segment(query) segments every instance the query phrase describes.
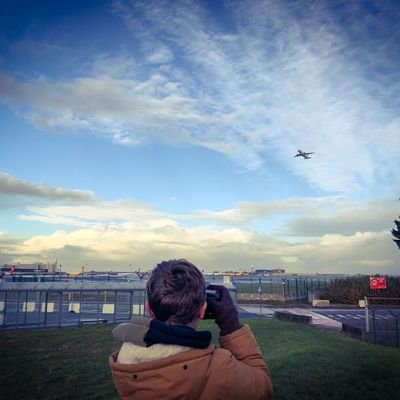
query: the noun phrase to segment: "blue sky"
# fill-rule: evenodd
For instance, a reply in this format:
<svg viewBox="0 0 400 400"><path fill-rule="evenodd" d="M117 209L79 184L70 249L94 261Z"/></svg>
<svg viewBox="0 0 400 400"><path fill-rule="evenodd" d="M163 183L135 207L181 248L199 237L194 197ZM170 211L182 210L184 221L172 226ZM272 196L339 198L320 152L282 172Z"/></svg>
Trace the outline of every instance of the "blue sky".
<svg viewBox="0 0 400 400"><path fill-rule="evenodd" d="M78 271L83 264L95 270L128 270L130 265L147 269L163 259L187 257L205 271L259 268L284 268L289 272L354 273L398 273L399 254L389 232L400 212L399 194L400 102L400 2L352 1L84 1L1 1L0 20L0 263L25 262L53 262L56 258L66 271ZM299 149L315 152L309 160L293 157Z"/></svg>

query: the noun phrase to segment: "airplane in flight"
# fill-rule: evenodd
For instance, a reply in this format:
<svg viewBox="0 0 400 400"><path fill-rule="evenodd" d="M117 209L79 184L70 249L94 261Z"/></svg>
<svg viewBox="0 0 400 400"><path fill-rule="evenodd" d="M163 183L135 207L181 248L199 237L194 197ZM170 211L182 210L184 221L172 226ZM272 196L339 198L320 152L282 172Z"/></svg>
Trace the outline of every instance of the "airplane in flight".
<svg viewBox="0 0 400 400"><path fill-rule="evenodd" d="M314 152L303 152L303 151L299 149L298 152L299 153L294 156L294 157L298 157L301 156L305 159L311 159L310 154L314 154Z"/></svg>

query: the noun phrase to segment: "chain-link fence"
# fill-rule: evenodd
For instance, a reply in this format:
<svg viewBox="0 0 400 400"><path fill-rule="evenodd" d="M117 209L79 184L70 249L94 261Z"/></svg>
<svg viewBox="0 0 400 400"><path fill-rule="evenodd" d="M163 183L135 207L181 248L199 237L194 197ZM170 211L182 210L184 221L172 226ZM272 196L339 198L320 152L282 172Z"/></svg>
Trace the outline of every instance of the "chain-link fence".
<svg viewBox="0 0 400 400"><path fill-rule="evenodd" d="M367 340L377 343L393 346L400 347L400 298L365 297L365 328Z"/></svg>
<svg viewBox="0 0 400 400"><path fill-rule="evenodd" d="M309 291L317 289L322 289L328 286L330 282L330 278L286 277L275 276L257 277L246 276L248 277L233 277L232 280L237 289L238 300L242 302L256 300L260 297L264 302L273 301L286 302L307 300Z"/></svg>

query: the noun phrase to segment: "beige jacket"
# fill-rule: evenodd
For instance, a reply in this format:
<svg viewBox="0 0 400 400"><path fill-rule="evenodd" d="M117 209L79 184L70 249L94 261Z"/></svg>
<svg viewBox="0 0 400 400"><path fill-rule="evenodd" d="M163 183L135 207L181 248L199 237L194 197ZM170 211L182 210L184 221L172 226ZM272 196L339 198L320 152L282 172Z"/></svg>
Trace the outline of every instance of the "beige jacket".
<svg viewBox="0 0 400 400"><path fill-rule="evenodd" d="M269 399L272 395L272 387L268 370L257 342L249 327L245 326L231 334L219 338L221 349L211 345L205 349L181 348L174 346L157 344L147 348L136 344L129 345L122 348L124 354L117 363L118 353L114 353L108 358L116 388L122 400L192 399L207 400L245 400ZM135 363L125 364L120 363L130 359Z"/></svg>

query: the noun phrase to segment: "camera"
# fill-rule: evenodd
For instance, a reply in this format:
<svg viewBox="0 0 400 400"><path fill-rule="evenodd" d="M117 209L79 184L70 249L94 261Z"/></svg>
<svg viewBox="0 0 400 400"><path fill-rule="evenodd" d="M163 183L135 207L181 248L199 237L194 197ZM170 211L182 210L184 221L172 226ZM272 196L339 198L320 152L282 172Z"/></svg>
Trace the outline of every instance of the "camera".
<svg viewBox="0 0 400 400"><path fill-rule="evenodd" d="M221 292L218 290L209 288L209 284L210 283L206 282L206 301L211 300L213 300L220 301L221 297ZM211 310L209 306L208 304L205 312L204 319L215 319L215 314Z"/></svg>
<svg viewBox="0 0 400 400"><path fill-rule="evenodd" d="M219 301L221 296L221 295L220 291L213 289L206 289L206 298L209 299L213 299Z"/></svg>

